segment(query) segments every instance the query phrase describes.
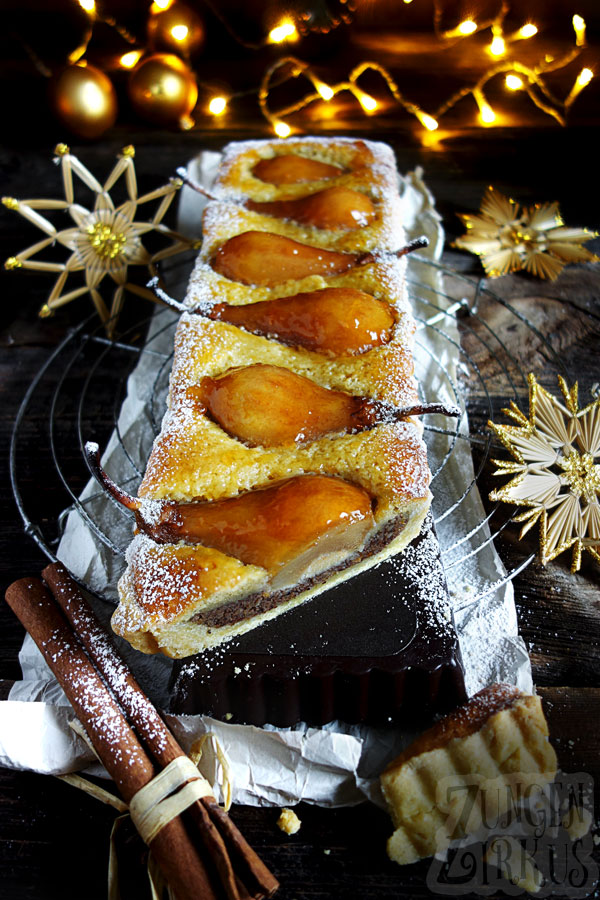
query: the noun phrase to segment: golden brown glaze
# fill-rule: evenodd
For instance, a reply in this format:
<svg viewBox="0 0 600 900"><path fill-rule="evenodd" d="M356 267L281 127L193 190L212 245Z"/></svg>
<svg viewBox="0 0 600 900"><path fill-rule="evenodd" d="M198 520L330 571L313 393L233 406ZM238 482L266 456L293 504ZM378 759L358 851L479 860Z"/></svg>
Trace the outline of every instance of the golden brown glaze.
<svg viewBox="0 0 600 900"><path fill-rule="evenodd" d="M332 356L351 356L363 354L391 340L395 317L393 307L388 303L360 290L342 287L333 287L236 307L227 303L216 304L209 313L210 318L231 323L256 334L271 336L285 343Z"/></svg>
<svg viewBox="0 0 600 900"><path fill-rule="evenodd" d="M345 171L340 167L296 154L288 154L260 160L253 168L253 175L260 180L275 185L287 185L321 180L339 176Z"/></svg>

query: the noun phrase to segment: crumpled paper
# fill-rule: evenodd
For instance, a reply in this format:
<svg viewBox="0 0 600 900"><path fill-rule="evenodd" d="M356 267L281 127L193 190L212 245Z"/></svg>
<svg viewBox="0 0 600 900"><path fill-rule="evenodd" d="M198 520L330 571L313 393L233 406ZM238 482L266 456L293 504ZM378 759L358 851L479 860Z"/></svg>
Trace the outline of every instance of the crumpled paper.
<svg viewBox="0 0 600 900"><path fill-rule="evenodd" d="M301 801L327 806L352 805L368 799L383 806L378 780L379 771L416 736L408 729L378 729L335 722L319 729L301 724L292 729L231 725L202 716L184 717L167 716L170 725L185 749L206 732L219 742L231 765L234 803L289 806ZM472 537L473 526L484 519L482 502L476 489L471 489L457 509L436 524L447 572L469 695L495 680L513 683L529 693L532 689L530 662L518 630L511 582L495 589L505 572L491 542L469 556L488 537L485 528ZM27 635L20 656L24 679L13 686L8 700L0 704L0 765L55 774L74 771L94 762L93 753L68 725L73 712L31 639ZM163 367L162 392L166 393L169 357L176 316L168 309L156 316L145 350L128 382L128 390L119 419L120 441L114 434L102 457L112 475L138 481L153 439L156 411L148 406L148 385L154 385L158 368ZM431 304L448 308L452 301L440 298L444 288L438 271L413 257L409 258L409 280L413 285L415 313L418 323L416 365L420 383L427 386L427 396L455 403L450 384L456 381L459 337L455 316L433 313ZM114 598L117 579L124 566L123 558L104 547L76 510L69 514L58 556L77 577L101 595ZM425 233L430 240L427 256L440 259L445 236L431 196L418 170L399 179L408 239ZM459 440L440 477L432 485L436 505L443 509L449 491L457 497L472 480L473 470L468 440ZM157 705L165 707L170 661L161 656L147 657L125 646L125 657L141 684ZM90 516L100 518L115 544L124 551L131 537L131 524L90 482L79 499ZM203 199L185 187L180 196L179 230L198 238ZM220 160L220 154L204 152L187 167L192 178L210 185ZM210 740L199 768L220 797L220 764ZM190 270L176 261L169 277L169 292L182 299ZM444 458L448 438L443 435L428 433L429 458ZM96 603L97 614L106 624L113 609L109 604ZM466 415L460 428L468 435ZM96 763L90 771L101 771Z"/></svg>

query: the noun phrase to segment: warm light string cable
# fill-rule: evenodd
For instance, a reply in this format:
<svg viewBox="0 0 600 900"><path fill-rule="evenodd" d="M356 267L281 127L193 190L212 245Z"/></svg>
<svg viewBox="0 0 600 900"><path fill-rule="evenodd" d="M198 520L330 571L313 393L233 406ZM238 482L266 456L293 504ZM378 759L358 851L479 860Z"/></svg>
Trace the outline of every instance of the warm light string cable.
<svg viewBox="0 0 600 900"><path fill-rule="evenodd" d="M462 99L471 96L478 106L480 123L491 126L497 118L483 91L489 82L500 74L506 74L505 85L510 90L523 90L538 109L555 118L561 125L565 125L568 110L581 90L592 80L593 72L587 67L580 71L566 99L562 101L555 96L546 83L544 76L567 66L578 57L585 45L585 24L581 16L573 16L576 44L558 59L544 59L533 67L512 59L499 62L483 73L476 83L464 86L438 107L433 114L429 114L403 96L395 80L386 68L374 61L362 62L351 71L348 80L329 85L320 80L307 63L293 57L281 58L268 68L263 77L259 90L259 104L264 117L278 136L285 137L292 133L292 127L284 120L318 100L327 102L342 91L351 91L367 114L375 112L380 105L379 101L361 89L357 82L360 76L368 70L375 71L382 77L395 101L409 114L415 117L429 132L438 129L440 119ZM273 76L287 65L290 69L288 78L306 77L317 90L306 95L300 100L275 112L270 110L269 97ZM495 19L493 27L500 28L499 20Z"/></svg>
<svg viewBox="0 0 600 900"><path fill-rule="evenodd" d="M391 75L383 66L373 61L362 62L351 71L347 80L332 85L326 84L317 77L308 64L294 57L285 57L280 59L266 70L259 89L259 104L263 115L278 136L285 137L292 133L292 129L284 119L305 108L315 101L323 100L328 103L335 95L345 91L350 91L367 114L375 112L381 104L375 98L360 88L356 81L367 70L377 71L386 82L389 89L398 104L419 120L421 124L429 130L435 130L438 126L437 121L422 110L415 104L405 99ZM269 109L269 97L272 80L276 73L285 66L290 66L289 78L305 77L312 83L316 90L307 95L300 100L274 113Z"/></svg>
<svg viewBox="0 0 600 900"><path fill-rule="evenodd" d="M508 35L504 29L510 6L508 0L502 0L496 15L478 22L469 17L448 30L442 27L443 11L442 0L434 0L433 27L442 49L452 46L465 38L491 29L492 40L486 49L494 63L473 83L463 86L431 112L427 112L406 97L389 71L377 61L364 61L355 66L345 80L330 85L321 79L307 62L289 55L280 58L266 69L258 89L213 93L206 102L206 112L213 117L227 115L233 101L257 93L261 113L277 136L285 137L302 129L289 123L288 119L316 102L328 103L339 93L350 92L367 116L378 111L384 104L362 88L357 82L366 71L375 72L382 78L389 93L397 105L414 118L428 131L435 131L443 117L464 98L471 97L477 107L480 124L488 126L497 122L497 116L486 95L487 85L497 77L504 74L506 90L524 92L537 108L564 126L569 109L581 91L593 78L593 71L587 67L580 71L565 99L559 99L548 86L546 76L569 65L578 57L586 46L586 23L579 14L572 15L575 44L557 59L543 53L540 63L528 65L509 56L511 47L536 35L539 28L529 20ZM87 50L95 21L102 21L116 29L132 45L135 39L112 19L104 18L98 12L95 0L75 0L89 15L89 26L79 47L69 57L70 62L81 59ZM272 109L272 91L277 85L301 77L311 84L311 90L300 99L276 111ZM300 35L292 18L287 16L268 33L264 44L297 42ZM133 69L149 48L141 48L122 55L119 66ZM149 9L151 17L158 11L177 6L177 0L154 0Z"/></svg>

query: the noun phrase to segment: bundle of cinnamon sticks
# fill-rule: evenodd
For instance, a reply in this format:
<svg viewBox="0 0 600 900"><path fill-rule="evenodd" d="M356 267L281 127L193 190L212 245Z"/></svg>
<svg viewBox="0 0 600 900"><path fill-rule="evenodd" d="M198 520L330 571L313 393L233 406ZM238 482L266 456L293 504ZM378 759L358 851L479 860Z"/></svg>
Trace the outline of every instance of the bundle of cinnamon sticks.
<svg viewBox="0 0 600 900"><path fill-rule="evenodd" d="M100 759L128 805L149 784L168 767L177 769L185 754L117 651L76 584L62 565L58 563L47 567L40 578L24 578L12 584L6 592L6 600L35 642L64 691ZM188 807L165 823L162 818L150 833L136 824L149 843L150 850L178 900L260 900L273 896L279 884L211 794L196 783L194 772L184 763L178 784L166 800L176 804L179 790L197 794ZM197 772L197 781L204 782Z"/></svg>

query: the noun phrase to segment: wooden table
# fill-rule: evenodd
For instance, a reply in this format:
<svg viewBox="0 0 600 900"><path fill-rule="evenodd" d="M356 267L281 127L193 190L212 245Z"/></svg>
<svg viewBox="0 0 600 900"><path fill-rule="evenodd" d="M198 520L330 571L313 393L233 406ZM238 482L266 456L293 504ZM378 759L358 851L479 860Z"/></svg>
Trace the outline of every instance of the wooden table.
<svg viewBox="0 0 600 900"><path fill-rule="evenodd" d="M462 231L456 212L477 210L488 183L524 202L559 200L566 223L596 228L600 225L595 194L597 135L592 129L564 130L551 126L546 130L483 130L463 133L439 148L425 149L411 133L369 133L394 145L402 172L422 165L450 239ZM521 631L531 653L535 681L542 696L560 763L566 772L588 772L600 782L600 567L586 558L579 574L570 575L568 554L544 568L534 562L514 582ZM6 900L104 898L107 851L113 811L56 780L29 773L0 770L0 892ZM290 839L275 827L278 810L234 807L233 818L282 881L281 900L355 900L386 900L432 896L426 886L427 862L402 870L386 858L385 841L392 828L381 810L365 804L351 809L329 810L300 806L301 832ZM493 288L539 328L562 360L572 380L579 379L582 400L599 377L600 273L597 266L570 267L554 284L516 275L497 280ZM18 406L29 382L69 327L89 313L89 300L81 298L51 320L36 318L50 288L51 276L6 272L2 294L0 352L1 389L0 422L3 448L7 445ZM116 151L130 142L138 146L137 169L142 188L158 185L202 147L215 147L237 135L192 133L179 135L150 131L113 130L97 145L71 147L96 174L108 172ZM44 139L19 147L17 139L0 152L3 192L17 197L60 196L59 176L49 160L59 135L44 135ZM18 577L41 571L45 557L24 531L13 500L6 466L1 485L3 588ZM5 697L11 682L20 677L17 655L24 634L9 610L1 605L0 677ZM0 256L4 259L38 239L31 228L14 214L0 214ZM543 373L545 360L536 347L524 345L519 350L525 368ZM445 257L447 264L480 274L478 261L450 250ZM516 527L506 531L500 551L509 555L516 539ZM36 462L35 438L26 451ZM43 510L44 486L40 483L40 505ZM529 547L535 549L536 537L530 536ZM142 896L140 887L131 896Z"/></svg>

